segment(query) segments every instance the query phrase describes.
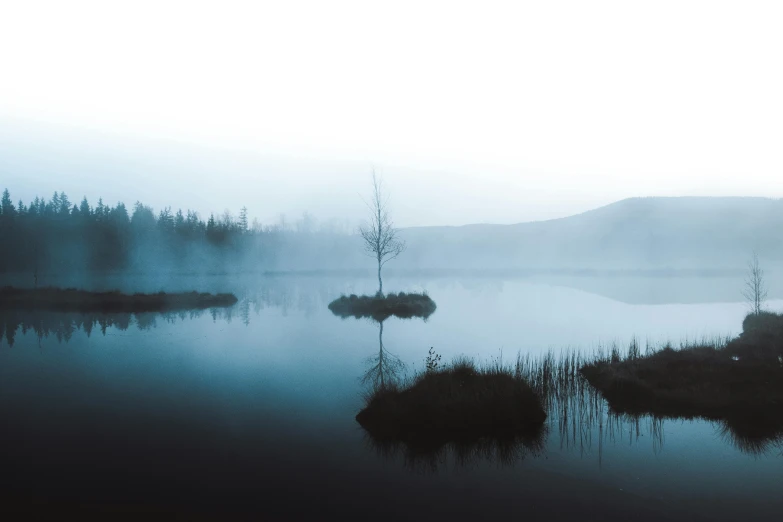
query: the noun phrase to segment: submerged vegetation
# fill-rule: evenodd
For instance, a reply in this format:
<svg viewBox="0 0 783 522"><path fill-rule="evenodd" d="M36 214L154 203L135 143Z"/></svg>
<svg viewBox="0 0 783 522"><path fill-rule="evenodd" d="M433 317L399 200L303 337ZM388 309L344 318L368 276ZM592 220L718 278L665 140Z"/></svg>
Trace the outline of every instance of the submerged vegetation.
<svg viewBox="0 0 783 522"><path fill-rule="evenodd" d="M375 446L388 452L402 444L408 458L430 458L450 447L458 457L466 458L471 455L493 453L501 457L519 456L519 448L540 449L545 431L544 424L547 416L539 397L519 372L497 365L480 368L471 360L463 358L445 366L423 372L404 384L392 383L374 388L356 419L367 432Z"/></svg>
<svg viewBox="0 0 783 522"><path fill-rule="evenodd" d="M239 300L232 294L213 294L193 292L183 293L125 294L118 291L102 292L92 292L74 289L61 289L52 287L33 289L22 289L4 286L0 291L0 308L49 310L54 311L105 312L145 312L186 310L233 306Z"/></svg>
<svg viewBox="0 0 783 522"><path fill-rule="evenodd" d="M720 422L736 443L751 450L783 435L783 316L767 312L748 315L743 323L743 333L731 340L691 344L676 350L670 347L642 356L632 349L625 358L616 353L584 365L580 371L591 385L598 389L614 411L634 415L653 415L658 417L701 418Z"/></svg>
<svg viewBox="0 0 783 522"><path fill-rule="evenodd" d="M352 294L348 296L343 295L329 304L329 308L334 314L342 317L371 318L380 321L392 316L403 318L417 317L427 319L436 309L436 304L427 294L407 293L401 292L397 294L391 293L384 296L379 294L372 296L359 296Z"/></svg>

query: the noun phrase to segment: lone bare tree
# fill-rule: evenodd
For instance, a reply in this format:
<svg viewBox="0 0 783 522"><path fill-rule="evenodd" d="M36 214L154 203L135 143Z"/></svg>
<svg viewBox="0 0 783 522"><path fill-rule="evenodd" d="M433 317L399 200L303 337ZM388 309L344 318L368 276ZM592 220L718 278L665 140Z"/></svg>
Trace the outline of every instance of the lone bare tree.
<svg viewBox="0 0 783 522"><path fill-rule="evenodd" d="M757 314L761 313L763 305L767 297L767 293L766 284L764 278L764 272L760 266L757 254L754 252L751 259L748 264L748 269L745 281L745 286L742 293L750 305L753 314Z"/></svg>
<svg viewBox="0 0 783 522"><path fill-rule="evenodd" d="M400 255L405 249L405 242L398 238L397 231L394 227L388 211L388 196L384 198L382 181L373 170L373 197L368 206L371 212L370 222L362 226L359 231L364 243L364 248L366 253L377 260L378 267L379 295L383 297L382 267L389 261Z"/></svg>

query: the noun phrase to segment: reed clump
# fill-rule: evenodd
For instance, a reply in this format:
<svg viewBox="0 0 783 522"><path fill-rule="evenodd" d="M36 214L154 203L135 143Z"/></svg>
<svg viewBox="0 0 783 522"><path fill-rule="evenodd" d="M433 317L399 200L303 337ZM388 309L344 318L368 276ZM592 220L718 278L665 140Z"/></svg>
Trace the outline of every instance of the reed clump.
<svg viewBox="0 0 783 522"><path fill-rule="evenodd" d="M783 351L783 316L765 312L747 316L743 323L743 333L732 339L717 339L685 344L676 349L668 345L643 356L637 352L626 356L600 356L582 366L580 371L590 384L599 390L614 411L636 415L647 414L663 417L691 418L698 417L722 422L732 433L745 439L774 438L783 435Z"/></svg>
<svg viewBox="0 0 783 522"><path fill-rule="evenodd" d="M533 441L540 438L547 415L537 394L525 380L511 369L495 366L480 368L470 359L461 358L448 365L420 373L406 383L377 387L368 395L365 407L357 415L356 420L377 441L402 443L412 450L419 452L432 452L450 444L458 447L496 441L503 447L508 447L508 441Z"/></svg>

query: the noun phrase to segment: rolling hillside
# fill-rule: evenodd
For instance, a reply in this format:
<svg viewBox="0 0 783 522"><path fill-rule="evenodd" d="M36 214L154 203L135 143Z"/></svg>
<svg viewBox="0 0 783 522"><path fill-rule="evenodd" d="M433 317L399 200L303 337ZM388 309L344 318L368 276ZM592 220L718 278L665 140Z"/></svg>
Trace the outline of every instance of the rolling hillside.
<svg viewBox="0 0 783 522"><path fill-rule="evenodd" d="M651 197L626 199L588 212L560 219L509 225L472 225L457 227L423 227L403 229L400 233L408 243L408 251L394 263L395 268L526 269L663 269L707 268L728 269L743 268L754 248L767 266L783 262L783 201L764 198Z"/></svg>

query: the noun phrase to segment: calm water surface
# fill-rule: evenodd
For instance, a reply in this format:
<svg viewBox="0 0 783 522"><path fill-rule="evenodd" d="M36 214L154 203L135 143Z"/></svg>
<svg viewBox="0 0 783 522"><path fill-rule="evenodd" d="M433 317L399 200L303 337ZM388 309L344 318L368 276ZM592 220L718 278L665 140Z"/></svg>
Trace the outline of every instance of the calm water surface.
<svg viewBox="0 0 783 522"><path fill-rule="evenodd" d="M461 462L448 453L421 462L375 449L355 420L366 388L360 381L379 349L379 327L372 321L336 318L325 308L329 301L344 292L372 292L373 280L280 277L247 281L206 278L92 282L93 287L123 287L146 291L192 289L237 292L242 302L230 310L166 315L114 316L2 313L0 353L0 457L2 498L13 505L49 503L55 509L128 507L178 513L274 519L393 519L544 518L684 520L778 520L783 512L783 447L772 441L760 452L738 446L712 422L616 418L602 406L590 416L559 411L550 415L543 449L522 453L514 463L479 457ZM416 280L388 279L389 290L427 290L439 305L428 321L389 319L384 324L383 345L412 371L420 370L430 346L446 360L465 354L487 361L574 347L586 351L615 342L626 345L633 336L656 343L739 333L746 306L737 300L742 280L721 277L708 280L563 278L559 280L474 278ZM770 308L783 309L783 301L770 301Z"/></svg>

